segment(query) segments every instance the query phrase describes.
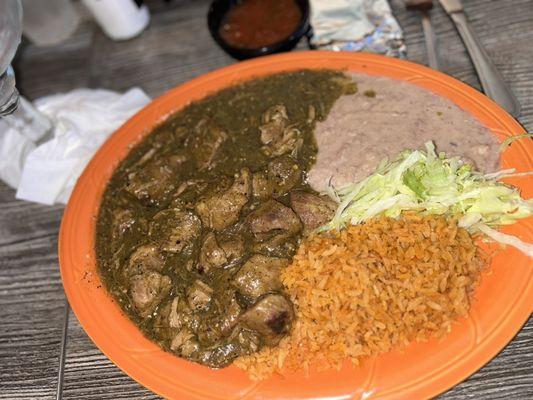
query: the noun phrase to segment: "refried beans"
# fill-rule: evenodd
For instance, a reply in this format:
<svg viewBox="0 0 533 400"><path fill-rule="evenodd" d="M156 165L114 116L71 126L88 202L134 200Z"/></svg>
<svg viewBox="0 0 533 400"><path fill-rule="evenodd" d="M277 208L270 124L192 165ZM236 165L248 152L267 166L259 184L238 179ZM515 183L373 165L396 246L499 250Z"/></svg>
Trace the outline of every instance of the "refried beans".
<svg viewBox="0 0 533 400"><path fill-rule="evenodd" d="M316 191L325 191L330 180L334 186L339 187L358 181L372 173L383 158L392 156L406 149L423 149L425 142L432 140L439 151L443 151L450 155L457 155L470 162L483 172L492 172L499 168L499 144L495 136L477 120L450 101L427 90L406 82L360 74L350 74L357 83L358 89L356 94L342 97L336 102L326 120L317 124L315 133L318 146L318 153L316 162L309 173L309 183Z"/></svg>

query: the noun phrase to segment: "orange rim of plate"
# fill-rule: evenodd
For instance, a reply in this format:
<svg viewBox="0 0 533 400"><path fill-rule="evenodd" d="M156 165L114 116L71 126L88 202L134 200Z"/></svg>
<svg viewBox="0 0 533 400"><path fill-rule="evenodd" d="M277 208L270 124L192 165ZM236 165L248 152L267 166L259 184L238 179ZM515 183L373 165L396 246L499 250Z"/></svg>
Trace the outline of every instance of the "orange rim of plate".
<svg viewBox="0 0 533 400"><path fill-rule="evenodd" d="M95 222L103 191L116 166L128 153L130 149L170 115L193 101L219 90L252 78L295 69L332 69L363 73L411 82L450 100L476 118L501 140L526 132L510 115L483 94L451 77L417 64L376 55L312 51L282 54L239 63L201 76L167 92L140 111L115 132L94 156L79 179L64 213L59 238L59 260L64 288L71 306L84 329L98 347L120 368L138 382L164 397L176 399L313 398L374 398L387 399L432 397L454 386L479 369L499 352L521 328L533 311L533 266L531 260L513 248L507 248L496 256L476 292L470 315L454 325L451 334L442 341L432 340L426 343L413 343L403 353L393 352L364 361L360 368L346 362L340 371L317 372L312 368L308 378L302 373L292 373L259 382L251 382L244 372L233 366L220 370L213 370L184 360L165 352L147 339L123 313L102 285L97 271L95 257ZM502 167L526 171L533 170L533 141L523 140L514 143L502 156ZM530 242L533 237L533 217L507 227L503 230ZM533 182L524 177L507 180L520 188L524 197L533 197Z"/></svg>

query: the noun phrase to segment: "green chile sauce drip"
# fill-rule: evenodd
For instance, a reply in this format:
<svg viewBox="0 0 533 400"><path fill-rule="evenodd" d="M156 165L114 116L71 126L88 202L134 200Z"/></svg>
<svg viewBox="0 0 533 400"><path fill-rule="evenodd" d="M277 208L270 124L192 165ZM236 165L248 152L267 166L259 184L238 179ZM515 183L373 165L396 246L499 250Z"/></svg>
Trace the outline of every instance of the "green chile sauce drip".
<svg viewBox="0 0 533 400"><path fill-rule="evenodd" d="M135 146L115 171L105 191L97 220L96 249L98 268L105 286L123 310L145 335L166 350L170 350L168 332L157 327L158 315L164 304L168 305L177 296L184 298L187 288L200 277L207 279L193 268L187 268L198 256L200 243L181 253L165 253L165 261L161 273L171 278L171 289L167 296L160 301L160 306L150 315L140 316L130 298L128 283L121 272L135 248L147 241L148 224L157 212L181 204L172 193L163 193L159 202L144 203L126 191L129 174L144 168L143 157L150 151L156 151L151 160L165 159L170 155L188 157L204 150L202 144L187 139L197 128L200 121L207 118L227 133L227 137L216 154L216 161L213 168L200 170L190 158L182 163L172 179L177 183L171 188L175 191L180 182L199 179L211 182L222 182L224 176L233 177L245 166L253 172L264 170L270 159L260 150L262 146L259 129L262 116L269 108L280 104L286 107L290 123L299 129L303 135L303 144L295 160L303 172L303 179L298 188L313 192L306 183L306 173L315 161L317 147L314 137L315 122L325 119L337 98L344 94L353 94L357 90L355 84L341 72L322 70L302 70L294 72L277 74L243 83L218 92L189 105L169 118L140 143ZM214 272L208 281L214 291L227 289L237 267ZM113 232L113 216L117 211L130 213L134 221L128 228L128 232L119 238ZM294 246L283 256L292 257L302 234L298 234L293 239ZM257 202L250 201L240 213L246 215L252 207L257 207ZM208 364L212 366L225 366L227 362L219 361ZM288 200L286 195L276 199L287 206ZM250 236L245 236L246 250L249 254ZM197 242L201 242L207 231L202 227L202 233ZM232 235L230 229L222 235ZM193 194L188 200L195 201ZM247 259L248 253L240 265Z"/></svg>

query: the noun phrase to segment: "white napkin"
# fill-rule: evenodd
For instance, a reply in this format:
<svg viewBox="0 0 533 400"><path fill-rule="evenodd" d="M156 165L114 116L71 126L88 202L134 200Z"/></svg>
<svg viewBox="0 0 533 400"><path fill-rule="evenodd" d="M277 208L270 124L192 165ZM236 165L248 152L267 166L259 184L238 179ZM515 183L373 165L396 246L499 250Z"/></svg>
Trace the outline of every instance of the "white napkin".
<svg viewBox="0 0 533 400"><path fill-rule="evenodd" d="M14 188L18 187L20 180L24 161L29 153L36 147L34 142L23 134L18 130L0 119L0 178L10 186Z"/></svg>
<svg viewBox="0 0 533 400"><path fill-rule="evenodd" d="M52 130L42 143L37 143L26 135L21 134L19 130L6 124L0 125L0 176L6 183L18 188L16 198L51 205L55 203L66 203L79 176L95 152L107 138L130 117L151 100L140 88L134 88L123 94L105 90L78 89L68 93L43 97L34 102L35 107L52 122Z"/></svg>

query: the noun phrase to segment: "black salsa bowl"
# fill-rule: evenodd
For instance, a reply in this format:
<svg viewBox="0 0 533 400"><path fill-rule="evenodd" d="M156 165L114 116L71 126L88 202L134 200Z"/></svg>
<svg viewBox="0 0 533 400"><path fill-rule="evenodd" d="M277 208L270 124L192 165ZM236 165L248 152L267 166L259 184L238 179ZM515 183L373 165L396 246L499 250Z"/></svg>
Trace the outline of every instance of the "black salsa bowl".
<svg viewBox="0 0 533 400"><path fill-rule="evenodd" d="M269 45L263 46L256 48L241 48L233 46L226 42L220 35L220 27L225 16L231 8L243 0L214 0L210 6L207 17L208 27L212 37L221 48L232 57L238 60L242 60L291 50L296 46L300 39L310 31L309 17L310 15L310 5L308 0L294 0L301 11L301 17L299 22L295 29L287 38Z"/></svg>

